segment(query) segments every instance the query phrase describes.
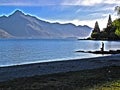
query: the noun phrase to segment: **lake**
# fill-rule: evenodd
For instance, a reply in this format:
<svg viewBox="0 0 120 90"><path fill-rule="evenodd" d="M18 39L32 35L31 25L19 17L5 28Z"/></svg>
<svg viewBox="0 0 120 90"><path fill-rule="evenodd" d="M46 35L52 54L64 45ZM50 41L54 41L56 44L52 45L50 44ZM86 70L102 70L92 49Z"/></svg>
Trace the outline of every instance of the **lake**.
<svg viewBox="0 0 120 90"><path fill-rule="evenodd" d="M101 44L101 42L104 42L105 46L105 50L107 50L114 49L112 50L120 49L120 42L118 41L101 41L83 40L73 40L61 39L63 40L57 39L52 40L48 39L0 39L0 67L5 66L17 65L24 64L34 63L41 62L59 61L64 60L81 59L83 58L98 57L103 55L99 55L87 53L77 53L74 51L79 50L100 50Z"/></svg>

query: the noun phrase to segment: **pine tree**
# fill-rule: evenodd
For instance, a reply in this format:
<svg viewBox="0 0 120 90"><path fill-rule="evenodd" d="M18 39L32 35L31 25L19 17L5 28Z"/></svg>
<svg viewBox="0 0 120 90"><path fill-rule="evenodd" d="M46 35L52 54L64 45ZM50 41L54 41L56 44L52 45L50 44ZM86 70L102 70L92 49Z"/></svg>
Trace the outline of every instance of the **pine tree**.
<svg viewBox="0 0 120 90"><path fill-rule="evenodd" d="M100 33L100 29L97 21L96 21L93 31L91 35L91 38L95 39L99 39Z"/></svg>
<svg viewBox="0 0 120 90"><path fill-rule="evenodd" d="M110 27L111 27L112 23L111 15L109 15L108 23L107 24L107 28Z"/></svg>
<svg viewBox="0 0 120 90"><path fill-rule="evenodd" d="M100 33L100 30L97 20L94 27L93 33L96 32L96 33Z"/></svg>

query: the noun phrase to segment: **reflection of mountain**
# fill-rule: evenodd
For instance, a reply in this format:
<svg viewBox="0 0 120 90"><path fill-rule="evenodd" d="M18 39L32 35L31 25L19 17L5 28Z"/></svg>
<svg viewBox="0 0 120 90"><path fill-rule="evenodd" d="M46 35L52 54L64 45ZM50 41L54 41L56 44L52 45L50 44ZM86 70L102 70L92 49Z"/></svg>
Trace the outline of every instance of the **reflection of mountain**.
<svg viewBox="0 0 120 90"><path fill-rule="evenodd" d="M17 38L61 38L78 37L85 37L89 35L91 31L91 28L87 26L76 26L72 24L67 24L51 23L40 20L35 17L28 15L26 15L22 12L18 10L16 11L11 15L7 17L5 16L0 17L0 29L4 31L5 32L7 33L2 33L7 35L2 35L6 37L13 36ZM2 37L1 35L0 37Z"/></svg>

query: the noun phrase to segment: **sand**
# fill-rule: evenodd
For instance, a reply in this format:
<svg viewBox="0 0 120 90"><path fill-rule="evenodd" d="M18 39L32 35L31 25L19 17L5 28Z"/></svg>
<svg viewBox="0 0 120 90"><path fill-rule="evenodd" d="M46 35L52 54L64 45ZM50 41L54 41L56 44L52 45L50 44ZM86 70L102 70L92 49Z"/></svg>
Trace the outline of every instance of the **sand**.
<svg viewBox="0 0 120 90"><path fill-rule="evenodd" d="M77 71L91 69L100 68L106 66L114 66L112 65L120 66L120 55L113 55L109 56L99 57L94 58L82 59L71 60L61 61L48 62L40 63L28 64L20 65L12 66L4 67L0 67L0 82L10 80L17 78L25 77L29 77L37 75L44 75L58 73L73 71Z"/></svg>

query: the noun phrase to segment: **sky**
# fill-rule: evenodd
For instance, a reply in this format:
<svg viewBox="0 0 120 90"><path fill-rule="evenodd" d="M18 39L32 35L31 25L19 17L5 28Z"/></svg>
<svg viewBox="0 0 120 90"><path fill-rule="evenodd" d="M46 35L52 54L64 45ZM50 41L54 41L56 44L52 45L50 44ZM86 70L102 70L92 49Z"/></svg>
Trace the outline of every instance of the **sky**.
<svg viewBox="0 0 120 90"><path fill-rule="evenodd" d="M39 18L39 19L54 23L54 22L58 22L62 24L66 23L70 23L74 24L78 26L79 25L87 25L93 28L96 21L98 21L101 31L103 27L104 28L105 28L107 23L109 14L111 14L112 20L116 19L117 17L116 12L114 10L115 6L119 6L120 4L120 0L0 0L0 16L7 15L7 16L11 14L16 10L18 9L22 11L27 14L30 14Z"/></svg>

